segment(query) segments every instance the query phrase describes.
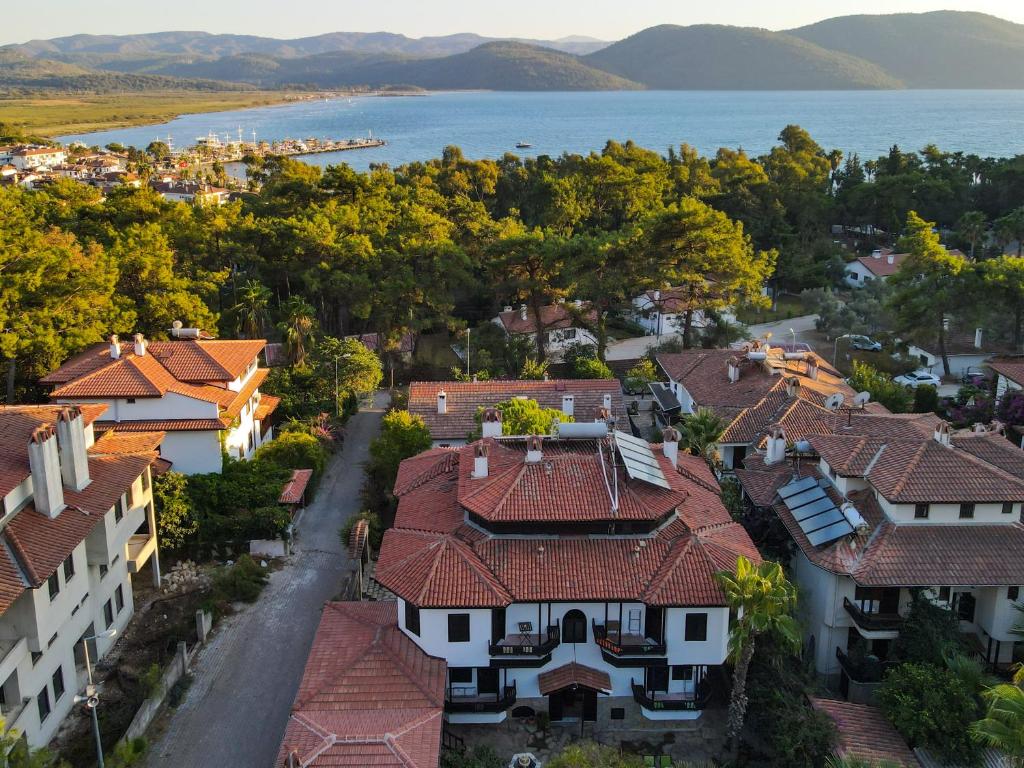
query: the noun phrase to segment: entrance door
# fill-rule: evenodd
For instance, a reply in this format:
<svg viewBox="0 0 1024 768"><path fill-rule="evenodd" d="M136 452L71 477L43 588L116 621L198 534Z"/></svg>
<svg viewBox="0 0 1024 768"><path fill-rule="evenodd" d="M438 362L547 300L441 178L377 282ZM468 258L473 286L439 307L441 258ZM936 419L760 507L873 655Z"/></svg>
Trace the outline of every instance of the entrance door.
<svg viewBox="0 0 1024 768"><path fill-rule="evenodd" d="M492 694L497 695L499 684L499 670L486 667L477 668L477 680L478 690L480 694Z"/></svg>
<svg viewBox="0 0 1024 768"><path fill-rule="evenodd" d="M597 718L597 695L596 691L586 690L584 692L582 717L584 721L595 722Z"/></svg>
<svg viewBox="0 0 1024 768"><path fill-rule="evenodd" d="M505 637L506 612L504 608L496 608L492 610L492 622L491 635L492 643L496 644Z"/></svg>
<svg viewBox="0 0 1024 768"><path fill-rule="evenodd" d="M898 614L900 591L899 589L883 589L879 607L879 612L883 614Z"/></svg>
<svg viewBox="0 0 1024 768"><path fill-rule="evenodd" d="M561 692L555 692L548 695L549 716L550 722L557 722L563 720L563 708L562 703L563 701Z"/></svg>
<svg viewBox="0 0 1024 768"><path fill-rule="evenodd" d="M668 692L669 668L666 666L659 667L647 667L647 685L648 691L655 692Z"/></svg>
<svg viewBox="0 0 1024 768"><path fill-rule="evenodd" d="M659 643L663 641L662 629L663 625L663 608L654 606L647 606L646 609L644 625L644 632L645 638L649 638Z"/></svg>

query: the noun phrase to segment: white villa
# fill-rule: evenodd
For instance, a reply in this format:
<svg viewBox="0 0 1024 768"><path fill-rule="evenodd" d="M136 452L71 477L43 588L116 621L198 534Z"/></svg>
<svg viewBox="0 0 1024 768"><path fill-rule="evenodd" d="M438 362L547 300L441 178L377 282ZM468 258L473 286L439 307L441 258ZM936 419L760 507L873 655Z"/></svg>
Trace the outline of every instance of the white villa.
<svg viewBox="0 0 1024 768"><path fill-rule="evenodd" d="M869 256L861 256L845 265L845 281L850 287L859 288L875 280L884 281L896 273L909 254L903 253L896 253L889 249L877 249Z"/></svg>
<svg viewBox="0 0 1024 768"><path fill-rule="evenodd" d="M484 420L485 438L457 449L435 448L402 463L394 491L400 500L394 528L387 530L373 578L397 596L397 626L422 652L447 662L444 709L449 722L497 723L516 707L548 712L553 721L608 721L681 720L698 718L711 697L725 693L720 669L726 658L730 614L713 574L735 566L738 555L761 559L745 531L733 522L721 502L717 482L703 460L679 453L674 430L663 445L650 446L599 421L560 425L558 437L500 437L500 417L493 412Z"/></svg>
<svg viewBox="0 0 1024 768"><path fill-rule="evenodd" d="M54 387L49 396L58 403L106 405L106 412L99 426L122 433L161 431L167 433L161 448L161 456L173 464L173 470L187 474L221 472L223 452L235 459L250 459L257 448L274 437L270 418L280 399L259 392L268 372L257 365L265 340L215 340L196 329L182 327L176 322L169 341L146 341L140 333L129 345L112 336L109 344L98 344L75 356L40 381Z"/></svg>
<svg viewBox="0 0 1024 768"><path fill-rule="evenodd" d="M150 560L153 580L159 584L160 576L150 470L159 460L156 452L162 433L104 434L97 439L95 421L106 409L104 405L68 406L45 405L0 407L0 654L0 709L7 728L17 728L34 748L47 744L74 705L73 698L84 690L86 679L82 642L88 642L92 662L102 658L117 638L86 639L111 630L122 631L133 615L133 577Z"/></svg>
<svg viewBox="0 0 1024 768"><path fill-rule="evenodd" d="M538 333L542 335L546 352L549 358L556 361L560 359L566 348L573 344L597 345L597 338L574 316L573 310L594 321L597 317L593 310L586 309L581 301L576 300L571 311L566 303L543 306L538 316L523 303L517 311L510 306L506 306L493 321L510 336L517 335L529 336L535 346Z"/></svg>

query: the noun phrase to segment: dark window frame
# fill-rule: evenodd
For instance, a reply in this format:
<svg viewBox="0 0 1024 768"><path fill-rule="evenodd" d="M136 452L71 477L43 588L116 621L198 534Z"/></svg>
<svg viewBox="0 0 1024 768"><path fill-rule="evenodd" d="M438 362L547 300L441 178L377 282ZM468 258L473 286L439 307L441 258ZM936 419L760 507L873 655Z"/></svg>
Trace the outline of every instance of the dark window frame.
<svg viewBox="0 0 1024 768"><path fill-rule="evenodd" d="M56 669L52 676L52 682L54 694L54 702L59 701L66 691L62 666L59 665Z"/></svg>
<svg viewBox="0 0 1024 768"><path fill-rule="evenodd" d="M37 694L36 701L39 715L40 723L44 722L49 717L52 712L52 708L50 700L48 687L44 685L43 689Z"/></svg>
<svg viewBox="0 0 1024 768"><path fill-rule="evenodd" d="M405 601L405 624L406 630L419 637L421 632L420 615L420 609L409 601Z"/></svg>
<svg viewBox="0 0 1024 768"><path fill-rule="evenodd" d="M671 679L674 681L689 681L693 679L694 665L673 665L671 668Z"/></svg>
<svg viewBox="0 0 1024 768"><path fill-rule="evenodd" d="M113 603L111 599L108 599L105 603L103 607L105 625L105 629L109 629L113 623L114 619Z"/></svg>
<svg viewBox="0 0 1024 768"><path fill-rule="evenodd" d="M470 614L466 613L449 613L447 617L447 637L449 643L467 643L471 641L471 627Z"/></svg>
<svg viewBox="0 0 1024 768"><path fill-rule="evenodd" d="M708 614L704 612L702 613L690 613L686 614L684 629L684 640L687 642L707 642L707 634Z"/></svg>
<svg viewBox="0 0 1024 768"><path fill-rule="evenodd" d="M114 598L116 613L120 614L125 605L123 585L118 585L115 590L114 594Z"/></svg>
<svg viewBox="0 0 1024 768"><path fill-rule="evenodd" d="M972 502L960 503L959 515L959 519L973 519L975 516L975 503Z"/></svg>
<svg viewBox="0 0 1024 768"><path fill-rule="evenodd" d="M63 562L64 583L70 582L76 574L73 557L73 553L68 555Z"/></svg>
<svg viewBox="0 0 1024 768"><path fill-rule="evenodd" d="M1020 586L1009 586L1007 589L1007 598L1012 601L1017 601L1019 598Z"/></svg>
<svg viewBox="0 0 1024 768"><path fill-rule="evenodd" d="M1014 502L1007 501L1002 503L1002 514L1013 514Z"/></svg>
<svg viewBox="0 0 1024 768"><path fill-rule="evenodd" d="M928 519L930 515L930 504L926 503L915 504L914 519Z"/></svg>
<svg viewBox="0 0 1024 768"><path fill-rule="evenodd" d="M449 682L453 684L471 684L473 680L474 667L448 667L449 677Z"/></svg>
<svg viewBox="0 0 1024 768"><path fill-rule="evenodd" d="M60 592L60 580L57 572L56 571L48 577L47 582L50 602L52 602L56 599Z"/></svg>

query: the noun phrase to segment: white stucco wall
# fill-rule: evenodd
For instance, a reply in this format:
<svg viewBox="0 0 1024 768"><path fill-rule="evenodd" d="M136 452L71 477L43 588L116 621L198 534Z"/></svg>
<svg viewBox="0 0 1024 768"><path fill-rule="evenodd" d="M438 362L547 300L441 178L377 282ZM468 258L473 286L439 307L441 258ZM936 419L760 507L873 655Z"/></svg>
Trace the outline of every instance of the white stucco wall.
<svg viewBox="0 0 1024 768"><path fill-rule="evenodd" d="M201 474L221 471L222 459L219 431L213 430L203 431L168 431L161 445L161 456L173 463L172 470L184 474Z"/></svg>

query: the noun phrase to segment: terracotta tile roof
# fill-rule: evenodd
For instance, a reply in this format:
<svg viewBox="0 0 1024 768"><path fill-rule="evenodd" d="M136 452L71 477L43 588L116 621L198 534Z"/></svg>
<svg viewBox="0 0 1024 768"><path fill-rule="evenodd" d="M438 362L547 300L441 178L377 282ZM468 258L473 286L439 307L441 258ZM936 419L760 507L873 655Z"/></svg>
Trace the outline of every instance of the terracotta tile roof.
<svg viewBox="0 0 1024 768"><path fill-rule="evenodd" d="M494 380L483 382L414 382L410 384L408 411L423 418L434 440L465 440L476 428L475 418L478 410L517 397L525 397L535 400L543 407L561 410L564 395L571 394L574 398L574 412L576 421L592 421L603 404L606 393L611 396L612 414L624 424L625 414L620 383L614 379L601 380ZM437 414L437 393L442 390L446 393L446 414Z"/></svg>
<svg viewBox="0 0 1024 768"><path fill-rule="evenodd" d="M419 485L441 474L448 474L458 465L459 455L457 451L451 448L439 447L424 452L401 462L396 478L393 491L394 495L400 497Z"/></svg>
<svg viewBox="0 0 1024 768"><path fill-rule="evenodd" d="M948 355L988 356L993 355L1009 356L1015 352L1012 345L993 339L991 334L983 333L982 344L980 348L975 345L975 330L966 331L962 330L954 330L948 333L945 339L945 346ZM918 339L909 340L911 344L938 356L938 341L937 336L924 336Z"/></svg>
<svg viewBox="0 0 1024 768"><path fill-rule="evenodd" d="M860 262L867 270L877 277L883 278L893 276L910 254L904 253L883 252L882 256L878 258L871 256L864 256L858 257L856 261ZM893 259L893 263L889 263L888 258L890 255Z"/></svg>
<svg viewBox="0 0 1024 768"><path fill-rule="evenodd" d="M166 433L161 432L138 432L124 433L113 430L108 430L100 435L89 449L89 453L114 455L148 453L156 453Z"/></svg>
<svg viewBox="0 0 1024 768"><path fill-rule="evenodd" d="M70 381L51 392L51 398L127 397L144 398L160 398L170 389L175 387L180 383L151 355L138 356L129 354Z"/></svg>
<svg viewBox="0 0 1024 768"><path fill-rule="evenodd" d="M609 674L605 671L595 669L574 661L538 675L539 690L542 696L571 687L583 687L600 693L611 694L612 688Z"/></svg>
<svg viewBox="0 0 1024 768"><path fill-rule="evenodd" d="M108 421L96 422L97 428L110 430L115 429L120 433L161 431L165 432L180 431L192 431L223 430L229 426L230 422L225 419L168 419L166 420L142 420L115 422Z"/></svg>
<svg viewBox="0 0 1024 768"><path fill-rule="evenodd" d="M449 469L446 472L429 477L400 496L395 517L395 527L403 529L450 534L456 533L465 523L465 512L458 503L457 488L457 479ZM443 467L445 462L438 462L438 467Z"/></svg>
<svg viewBox="0 0 1024 768"><path fill-rule="evenodd" d="M254 416L255 419L262 421L266 420L277 408L280 404L281 398L277 396L261 393L259 404L256 409Z"/></svg>
<svg viewBox="0 0 1024 768"><path fill-rule="evenodd" d="M0 542L0 613L5 613L29 586L27 580L14 560L14 555L9 546L6 542Z"/></svg>
<svg viewBox="0 0 1024 768"><path fill-rule="evenodd" d="M244 386L227 401L220 417L232 420L240 414L243 407L269 375L269 369L263 368L255 370ZM231 390L225 390L227 393Z"/></svg>
<svg viewBox="0 0 1024 768"><path fill-rule="evenodd" d="M902 737L877 707L836 700L811 697L811 703L814 708L826 713L834 722L840 740L836 750L837 757L856 758L871 762L889 761L902 768L919 768L920 764Z"/></svg>
<svg viewBox="0 0 1024 768"><path fill-rule="evenodd" d="M997 373L1014 382L1020 386L1024 386L1024 357L1020 356L1008 357L993 358L987 361L986 365Z"/></svg>
<svg viewBox="0 0 1024 768"><path fill-rule="evenodd" d="M345 336L345 340L357 340L361 343L369 350L373 352L378 352L380 347L379 334L375 333L365 333L367 334ZM413 354L415 347L415 336L410 331L402 335L395 350L402 354Z"/></svg>
<svg viewBox="0 0 1024 768"><path fill-rule="evenodd" d="M149 342L147 349L177 380L189 382L231 381L239 377L262 351L267 341L261 339L253 340L178 340Z"/></svg>
<svg viewBox="0 0 1024 768"><path fill-rule="evenodd" d="M302 502L307 486L313 475L313 470L309 469L296 469L289 480L282 489L279 499L279 503L284 504L297 504Z"/></svg>
<svg viewBox="0 0 1024 768"><path fill-rule="evenodd" d="M439 761L446 668L445 661L426 655L398 629L394 601L374 603L326 603L275 765L284 767L292 754L300 766L370 768L436 768Z"/></svg>
<svg viewBox="0 0 1024 768"><path fill-rule="evenodd" d="M596 322L596 312L586 309L586 305L580 308L566 304L557 304L542 307L540 313L540 327L543 331L576 327L580 325L574 318L570 309L580 311L588 322ZM524 320L520 308L499 313L498 317L501 324L508 334L531 334L537 332L537 325L532 309L528 308Z"/></svg>
<svg viewBox="0 0 1024 768"><path fill-rule="evenodd" d="M1019 478L1024 478L1024 450L1008 440L1002 435L995 432L976 433L970 432L954 434L952 439L955 447L968 453Z"/></svg>

